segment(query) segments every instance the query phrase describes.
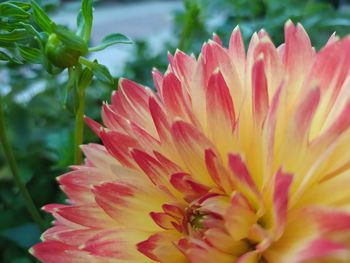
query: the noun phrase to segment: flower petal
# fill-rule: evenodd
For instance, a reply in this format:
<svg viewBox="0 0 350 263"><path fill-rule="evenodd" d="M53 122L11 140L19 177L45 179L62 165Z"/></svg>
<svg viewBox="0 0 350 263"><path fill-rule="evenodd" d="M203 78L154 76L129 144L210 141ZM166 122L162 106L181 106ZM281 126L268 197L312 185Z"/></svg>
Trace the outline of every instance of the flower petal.
<svg viewBox="0 0 350 263"><path fill-rule="evenodd" d="M97 261L87 252L79 250L77 247L72 246L56 241L49 241L40 243L32 247L30 252L36 257L43 262L50 263L82 263L91 262L93 263Z"/></svg>
<svg viewBox="0 0 350 263"><path fill-rule="evenodd" d="M207 185L213 185L213 182L209 175L205 165L205 149L214 149L213 145L198 129L191 125L183 121L175 121L172 126L171 130L173 139L179 154L194 179Z"/></svg>

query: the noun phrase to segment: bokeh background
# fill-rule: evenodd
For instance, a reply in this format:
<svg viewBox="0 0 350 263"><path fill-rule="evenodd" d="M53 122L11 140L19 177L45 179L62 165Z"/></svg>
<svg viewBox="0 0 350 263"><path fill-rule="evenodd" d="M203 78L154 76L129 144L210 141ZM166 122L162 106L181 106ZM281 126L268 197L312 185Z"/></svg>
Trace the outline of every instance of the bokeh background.
<svg viewBox="0 0 350 263"><path fill-rule="evenodd" d="M283 40L283 25L287 19L302 23L306 29L316 49L320 48L335 30L340 37L350 33L350 2L343 0L205 0L165 0L161 1L113 0L101 0L95 2L92 42L98 43L104 35L114 32L120 32L130 37L135 43L130 45L112 47L95 55L100 63L106 65L115 78L124 77L129 78L152 88L151 71L154 66L164 72L167 66L167 51L173 53L178 48L190 53L198 54L203 43L216 32L226 44L233 29L238 23L247 44L252 33L264 27L278 46ZM68 170L68 166L73 163L73 144L74 114L69 102L64 104L66 79L63 74L53 78L39 65L17 65L0 61L0 94L3 99L8 134L18 162L20 175L25 182L36 205L40 207L47 203L64 202L66 198L59 190L54 178ZM0 150L0 263L24 263L37 262L29 255L28 249L39 240L40 232L28 213L13 181L2 152ZM75 18L80 6L80 1L40 0L40 4L47 10L54 21L71 27L75 27ZM95 80L87 90L87 100L86 115L100 122L100 108L104 100L108 101L113 88ZM98 138L86 128L85 142L97 142ZM48 226L52 218L48 215L44 215Z"/></svg>

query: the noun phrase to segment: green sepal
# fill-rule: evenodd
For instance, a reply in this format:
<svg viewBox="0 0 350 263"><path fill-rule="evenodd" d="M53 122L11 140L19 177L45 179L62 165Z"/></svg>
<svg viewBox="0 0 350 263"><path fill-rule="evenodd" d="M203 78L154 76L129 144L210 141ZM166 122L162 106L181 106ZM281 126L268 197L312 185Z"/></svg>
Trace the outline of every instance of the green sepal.
<svg viewBox="0 0 350 263"><path fill-rule="evenodd" d="M25 11L29 11L31 8L31 4L25 2L15 1L10 1L7 3L10 3L17 6Z"/></svg>
<svg viewBox="0 0 350 263"><path fill-rule="evenodd" d="M71 67L69 68L68 69L68 81L66 85L67 91L70 91L74 86L74 85L78 83L78 79L77 81L78 75L79 77L78 71L75 67Z"/></svg>
<svg viewBox="0 0 350 263"><path fill-rule="evenodd" d="M68 111L75 115L79 107L79 95L76 84L75 86L74 84L73 87L71 90L68 91L67 89L67 94L64 106Z"/></svg>
<svg viewBox="0 0 350 263"><path fill-rule="evenodd" d="M111 34L103 38L102 42L98 46L90 48L89 49L90 52L94 52L103 50L108 47L117 44L132 44L132 42L129 38L124 35L120 33L113 33L115 34Z"/></svg>
<svg viewBox="0 0 350 263"><path fill-rule="evenodd" d="M82 14L82 10L79 10L77 17L76 24L77 22L77 28L76 33L79 37L83 37L84 31L84 18Z"/></svg>
<svg viewBox="0 0 350 263"><path fill-rule="evenodd" d="M10 2L5 2L0 4L0 11L2 21L4 18L5 17L12 20L10 21L24 20L30 17L30 13L27 12L20 7Z"/></svg>
<svg viewBox="0 0 350 263"><path fill-rule="evenodd" d="M93 72L87 67L85 67L81 73L81 74L78 85L79 87L79 89L83 89L83 90L87 88L91 84L93 77Z"/></svg>
<svg viewBox="0 0 350 263"><path fill-rule="evenodd" d="M1 32L0 35L0 41L6 43L13 43L17 41L23 41L28 39L32 37L30 33L24 29L16 29L9 32Z"/></svg>
<svg viewBox="0 0 350 263"><path fill-rule="evenodd" d="M92 28L93 18L93 1L91 0L83 0L82 3L82 9L81 7L82 12L82 16L84 20L83 33L83 38L86 43L90 42L89 41Z"/></svg>
<svg viewBox="0 0 350 263"><path fill-rule="evenodd" d="M0 26L3 32L5 31L9 32L19 28L21 27L21 22L8 20L9 21L3 22L5 21L0 21Z"/></svg>
<svg viewBox="0 0 350 263"><path fill-rule="evenodd" d="M12 60L11 56L10 56L6 53L0 50L0 60L3 61L11 62Z"/></svg>
<svg viewBox="0 0 350 263"><path fill-rule="evenodd" d="M68 99L68 95L71 90L77 85L78 81L79 74L80 70L79 70L75 67L69 67L68 70L68 80L66 85L65 86L64 98L63 103L65 108L69 108L67 107Z"/></svg>
<svg viewBox="0 0 350 263"><path fill-rule="evenodd" d="M84 55L88 52L88 48L87 45L83 39L67 29L65 27L58 25L53 24L53 30L54 32L57 36L69 49L76 50L80 52Z"/></svg>
<svg viewBox="0 0 350 263"><path fill-rule="evenodd" d="M42 64L43 60L43 57L41 52L40 49L29 47L24 46L16 45L17 48L21 57L22 57L24 61L29 63L36 64Z"/></svg>
<svg viewBox="0 0 350 263"><path fill-rule="evenodd" d="M98 63L98 61L96 60L92 62L83 57L80 57L79 62L84 65L91 70L96 78L101 81L107 83L111 85L114 85L114 80L112 76L106 66L103 65Z"/></svg>
<svg viewBox="0 0 350 263"><path fill-rule="evenodd" d="M0 61L4 61L13 63L18 64L23 64L23 61L19 58L17 54L9 54L3 51L0 51Z"/></svg>
<svg viewBox="0 0 350 263"><path fill-rule="evenodd" d="M47 42L45 46L45 54L48 60L55 66L61 69L63 69L71 67L76 65L80 56L81 56L81 52L77 50L75 50L71 48L62 41L61 40L55 33L54 33L49 36L49 37Z"/></svg>
<svg viewBox="0 0 350 263"><path fill-rule="evenodd" d="M41 39L41 36L39 32L31 25L30 24L21 22L22 23L19 23L21 27L22 27L29 33L34 36L39 37L37 38Z"/></svg>
<svg viewBox="0 0 350 263"><path fill-rule="evenodd" d="M53 22L52 21L48 16L44 10L33 0L31 0L32 7L34 19L35 21L42 30L50 34L53 30L52 31L52 26Z"/></svg>

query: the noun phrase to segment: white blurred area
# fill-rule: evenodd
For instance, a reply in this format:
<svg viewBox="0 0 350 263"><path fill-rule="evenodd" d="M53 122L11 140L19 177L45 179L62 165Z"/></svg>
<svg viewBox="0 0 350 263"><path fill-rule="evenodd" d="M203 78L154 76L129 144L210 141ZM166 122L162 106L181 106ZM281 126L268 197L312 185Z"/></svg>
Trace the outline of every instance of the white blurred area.
<svg viewBox="0 0 350 263"><path fill-rule="evenodd" d="M183 4L181 0L166 0L164 1L130 1L126 3L121 3L110 1L103 3L105 1L101 1L94 11L93 29L91 41L91 46L97 45L102 39L106 35L117 32L124 34L133 40L142 39L146 39L151 45L153 51L159 50L165 41L171 39L171 33L172 15L174 11L183 9ZM99 52L91 54L90 59L96 59L102 64L106 65L113 75L117 76L121 73L123 66L132 54L133 45L116 45ZM64 24L72 28L76 28L76 14L80 7L78 2L66 3L57 13L53 15L53 20L60 24Z"/></svg>

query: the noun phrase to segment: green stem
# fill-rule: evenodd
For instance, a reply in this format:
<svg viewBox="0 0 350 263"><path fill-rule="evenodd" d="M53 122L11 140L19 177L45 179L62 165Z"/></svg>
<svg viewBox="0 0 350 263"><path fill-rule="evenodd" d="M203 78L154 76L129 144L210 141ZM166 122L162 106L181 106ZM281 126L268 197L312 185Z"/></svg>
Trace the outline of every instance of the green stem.
<svg viewBox="0 0 350 263"><path fill-rule="evenodd" d="M82 161L82 153L80 148L80 144L81 146L83 142L84 126L84 120L85 100L85 88L78 85L78 89L77 87L78 92L79 104L78 109L76 113L75 124L75 143L74 150L75 156L74 160L75 164L80 164Z"/></svg>
<svg viewBox="0 0 350 263"><path fill-rule="evenodd" d="M4 153L6 158L14 180L22 196L28 211L31 215L33 219L41 230L44 231L45 227L44 221L34 203L26 187L19 174L17 164L11 147L5 130L5 123L1 95L0 97L0 141L3 146Z"/></svg>
<svg viewBox="0 0 350 263"><path fill-rule="evenodd" d="M184 23L181 35L180 40L178 44L178 48L183 51L187 51L185 50L188 49L190 44L192 40L193 35L192 37L194 26L194 22L197 18L199 13L199 9L196 3L194 3L188 2L187 4L185 0L185 5L187 9Z"/></svg>

